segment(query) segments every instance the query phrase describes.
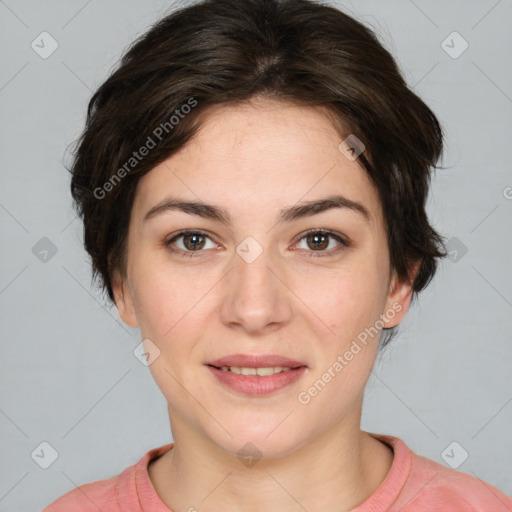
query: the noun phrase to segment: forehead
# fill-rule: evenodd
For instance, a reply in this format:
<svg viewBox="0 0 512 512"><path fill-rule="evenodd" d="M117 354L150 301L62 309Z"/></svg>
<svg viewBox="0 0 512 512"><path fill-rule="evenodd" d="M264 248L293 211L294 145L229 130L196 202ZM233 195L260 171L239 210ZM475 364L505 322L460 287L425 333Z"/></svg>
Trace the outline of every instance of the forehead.
<svg viewBox="0 0 512 512"><path fill-rule="evenodd" d="M339 194L365 205L373 221L379 223L381 215L377 192L366 172L357 162L349 160L339 148L344 136L334 126L330 118L321 109L268 100L259 100L237 105L220 105L203 112L200 127L196 134L183 148L149 172L139 182L135 204L139 216L169 196L178 197L223 205L236 219L236 211L261 215L263 211L275 211L299 202Z"/></svg>

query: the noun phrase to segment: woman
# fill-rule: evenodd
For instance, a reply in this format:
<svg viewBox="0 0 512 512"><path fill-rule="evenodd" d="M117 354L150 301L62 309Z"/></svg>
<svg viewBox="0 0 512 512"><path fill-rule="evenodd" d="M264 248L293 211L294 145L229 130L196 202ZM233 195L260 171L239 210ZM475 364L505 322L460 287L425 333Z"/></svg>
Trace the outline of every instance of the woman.
<svg viewBox="0 0 512 512"><path fill-rule="evenodd" d="M119 475L74 489L47 507L45 511L192 511L329 510L342 511L511 510L512 500L486 483L415 454L399 438L361 431L360 424L364 389L380 346L388 344L415 297L433 279L439 259L446 255L442 238L429 223L425 209L431 170L443 151L443 133L436 116L406 85L393 59L368 28L336 9L306 0L206 0L165 17L130 47L119 67L91 98L86 126L72 164L72 194L84 224L85 247L92 259L93 271L126 324L141 329L141 355L166 399L174 442L154 449Z"/></svg>

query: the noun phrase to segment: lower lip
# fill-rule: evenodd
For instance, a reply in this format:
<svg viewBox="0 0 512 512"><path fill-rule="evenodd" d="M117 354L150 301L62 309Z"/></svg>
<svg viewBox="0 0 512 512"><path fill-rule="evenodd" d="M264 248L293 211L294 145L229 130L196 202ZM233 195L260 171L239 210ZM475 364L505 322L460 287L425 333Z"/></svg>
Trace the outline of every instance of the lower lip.
<svg viewBox="0 0 512 512"><path fill-rule="evenodd" d="M248 395L257 396L261 396L269 394L285 387L297 381L305 373L306 367L297 368L267 376L248 375L237 374L230 371L224 371L208 365L208 368L215 377L223 384L234 390Z"/></svg>

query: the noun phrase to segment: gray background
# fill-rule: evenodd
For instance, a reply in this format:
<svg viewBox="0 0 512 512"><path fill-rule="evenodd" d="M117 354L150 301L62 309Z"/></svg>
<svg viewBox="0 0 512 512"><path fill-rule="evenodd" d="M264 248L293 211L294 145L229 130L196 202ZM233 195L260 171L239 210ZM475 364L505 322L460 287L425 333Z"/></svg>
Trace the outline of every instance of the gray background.
<svg viewBox="0 0 512 512"><path fill-rule="evenodd" d="M63 168L66 147L81 133L88 99L116 63L126 45L173 6L161 0L57 1L0 0L0 31L4 57L0 72L0 104L2 125L0 211L1 234L0 305L3 330L0 408L0 511L37 511L77 485L113 476L138 461L147 450L171 441L166 403L148 371L131 353L140 342L138 331L123 325L114 308L105 307L91 283L87 256L81 245L81 225L72 212L67 171ZM512 495L512 382L509 372L512 355L512 245L511 100L512 0L453 1L369 0L335 4L373 27L399 62L408 82L435 112L446 130L447 153L441 163L449 169L436 172L428 208L433 225L450 240L452 254L401 325L401 333L378 360L367 388L362 426L365 430L399 436L416 452L448 466L441 453L455 440L458 444L450 453L452 465L467 451L469 456L458 468ZM45 30L58 42L58 49L44 60L30 45ZM41 442L48 442L59 456L46 470L30 454L41 452ZM452 37L441 43L456 30L470 46L459 56L463 41ZM57 252L41 253L50 243Z"/></svg>

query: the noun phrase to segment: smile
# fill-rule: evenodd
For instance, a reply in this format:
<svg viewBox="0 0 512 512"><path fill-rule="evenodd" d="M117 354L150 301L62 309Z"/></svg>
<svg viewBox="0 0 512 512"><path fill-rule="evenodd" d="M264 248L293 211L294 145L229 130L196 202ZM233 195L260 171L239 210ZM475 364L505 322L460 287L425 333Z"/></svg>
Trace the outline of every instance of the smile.
<svg viewBox="0 0 512 512"><path fill-rule="evenodd" d="M218 369L224 371L228 371L232 372L236 374L246 375L250 375L267 376L272 375L278 373L290 371L291 367L283 367L279 366L273 367L265 367L255 368L251 367L223 366Z"/></svg>
<svg viewBox="0 0 512 512"><path fill-rule="evenodd" d="M295 368L278 366L276 367L248 367L226 366L217 367L211 365L207 365L208 370L212 373L218 383L225 389L246 395L255 396L261 396L268 395L291 385L299 380L305 373L308 368L305 366Z"/></svg>

